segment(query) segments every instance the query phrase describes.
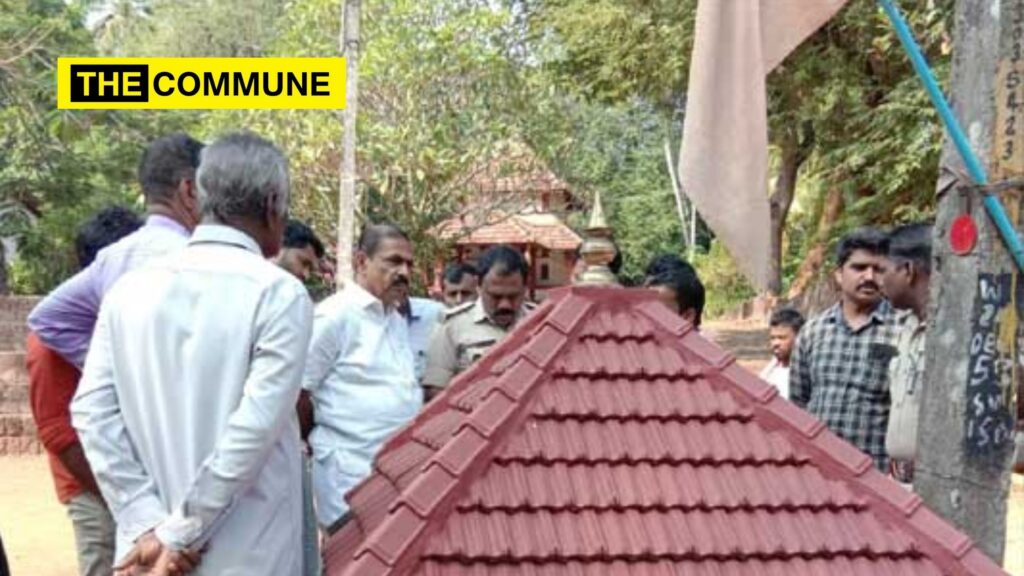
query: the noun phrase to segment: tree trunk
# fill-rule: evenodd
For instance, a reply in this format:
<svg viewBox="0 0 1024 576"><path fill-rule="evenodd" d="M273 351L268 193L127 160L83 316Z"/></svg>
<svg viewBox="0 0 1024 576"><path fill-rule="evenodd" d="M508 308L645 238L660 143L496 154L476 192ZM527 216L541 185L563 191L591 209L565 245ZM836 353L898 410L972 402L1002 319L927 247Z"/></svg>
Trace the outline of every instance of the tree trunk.
<svg viewBox="0 0 1024 576"><path fill-rule="evenodd" d="M813 145L813 133L809 124L804 126L802 138L793 127L784 129L781 144L781 158L779 172L776 178L773 192L769 198L771 235L771 249L770 272L768 290L774 296L780 296L782 289L783 238L786 221L794 198L799 169L807 158Z"/></svg>
<svg viewBox="0 0 1024 576"><path fill-rule="evenodd" d="M0 296L8 296L10 292L8 277L8 268L6 258L6 249L3 243L0 241Z"/></svg>
<svg viewBox="0 0 1024 576"><path fill-rule="evenodd" d="M360 47L359 32L361 0L345 0L342 18L341 33L341 52L346 58L346 106L343 116L342 159L340 170L340 186L339 203L336 283L339 288L346 282L353 278L353 243L355 235L356 187L357 176L356 169L356 124L358 108L358 67Z"/></svg>
<svg viewBox="0 0 1024 576"><path fill-rule="evenodd" d="M946 192L945 178L940 180L940 197L935 229L924 380L914 487L930 508L956 525L996 562L1003 561L1012 443L1012 415L1004 396L1017 389L1020 371L1013 341L1021 339L1021 329L1013 330L1019 315L1013 303L1014 266L994 226L981 207L980 196L968 204L958 192ZM1006 72L1024 73L1024 62L1012 63L1011 56L1024 42L1014 23L1024 16L1024 0L957 0L951 92L960 123L971 136L971 146L988 169L992 181L1023 173L1024 167L1020 136L1024 116L1014 107L1021 95L1006 91ZM946 240L953 219L969 212L979 229L979 243L968 256L953 255ZM951 174L963 173L963 163L951 142L947 139L941 163ZM1008 144L1014 151L999 165Z"/></svg>
<svg viewBox="0 0 1024 576"><path fill-rule="evenodd" d="M786 298L792 299L800 295L814 280L827 259L826 249L829 232L842 215L845 206L842 191L837 187L833 187L828 192L812 245L800 266Z"/></svg>

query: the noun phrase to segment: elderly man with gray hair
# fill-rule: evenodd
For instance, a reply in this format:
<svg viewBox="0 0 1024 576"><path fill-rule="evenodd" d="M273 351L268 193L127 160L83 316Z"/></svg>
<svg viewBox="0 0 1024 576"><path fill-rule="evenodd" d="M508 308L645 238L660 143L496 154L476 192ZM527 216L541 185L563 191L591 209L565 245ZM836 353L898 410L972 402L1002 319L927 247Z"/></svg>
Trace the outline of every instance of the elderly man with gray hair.
<svg viewBox="0 0 1024 576"><path fill-rule="evenodd" d="M104 299L80 386L72 405L73 419L100 488L117 522L117 568L120 574L290 575L302 573L302 513L299 433L294 410L311 330L312 305L301 282L266 259L279 251L287 216L289 182L286 159L274 145L256 136L244 133L225 136L204 150L197 176L202 219L185 250L124 276Z"/></svg>

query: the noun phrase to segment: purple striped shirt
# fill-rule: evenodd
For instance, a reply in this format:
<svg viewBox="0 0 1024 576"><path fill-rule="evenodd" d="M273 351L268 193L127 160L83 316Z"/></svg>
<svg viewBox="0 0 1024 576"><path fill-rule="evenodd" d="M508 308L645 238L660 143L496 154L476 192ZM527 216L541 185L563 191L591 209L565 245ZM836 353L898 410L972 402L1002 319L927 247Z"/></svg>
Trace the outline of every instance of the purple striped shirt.
<svg viewBox="0 0 1024 576"><path fill-rule="evenodd" d="M186 247L190 231L175 220L159 215L149 215L143 227L100 251L93 263L55 289L34 308L28 319L28 326L47 345L81 370L84 362L103 297L119 278L126 272L139 267L153 259Z"/></svg>

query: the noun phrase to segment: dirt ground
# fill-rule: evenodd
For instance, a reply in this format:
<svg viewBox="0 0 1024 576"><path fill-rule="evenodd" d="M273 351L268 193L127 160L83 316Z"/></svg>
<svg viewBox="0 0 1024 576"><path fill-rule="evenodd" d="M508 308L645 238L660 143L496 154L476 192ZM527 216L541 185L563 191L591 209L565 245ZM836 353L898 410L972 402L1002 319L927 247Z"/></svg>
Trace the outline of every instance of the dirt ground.
<svg viewBox="0 0 1024 576"><path fill-rule="evenodd" d="M57 501L46 458L42 456L0 457L0 532L9 561L12 576L73 576L77 573L74 540L71 524L62 505Z"/></svg>
<svg viewBox="0 0 1024 576"><path fill-rule="evenodd" d="M74 576L76 572L76 560L72 529L63 507L57 502L45 456L0 457L0 532L11 566L12 576ZM749 325L711 323L707 328L715 333L720 343L734 352L741 364L749 369L757 370L767 362L767 330ZM1008 537L1005 568L1015 576L1024 576L1024 476L1015 476L1008 519Z"/></svg>
<svg viewBox="0 0 1024 576"><path fill-rule="evenodd" d="M45 457L0 457L0 530L11 567L12 576L73 576L77 573L72 529L63 508L56 500ZM1006 569L1015 576L1024 576L1024 476L1015 476L1012 501L1008 519L1008 542L1006 556Z"/></svg>

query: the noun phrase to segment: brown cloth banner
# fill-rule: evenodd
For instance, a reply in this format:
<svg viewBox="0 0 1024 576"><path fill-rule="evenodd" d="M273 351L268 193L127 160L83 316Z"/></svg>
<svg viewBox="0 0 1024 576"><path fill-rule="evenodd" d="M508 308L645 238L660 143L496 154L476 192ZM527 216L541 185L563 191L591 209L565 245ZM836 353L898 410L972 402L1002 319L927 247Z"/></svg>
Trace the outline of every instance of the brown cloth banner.
<svg viewBox="0 0 1024 576"><path fill-rule="evenodd" d="M847 0L700 0L698 8L694 49L692 55L679 171L684 190L704 219L736 260L741 270L756 288L764 289L769 281L770 233L767 166L768 160L767 117L765 77L798 45L826 22L845 4Z"/></svg>

